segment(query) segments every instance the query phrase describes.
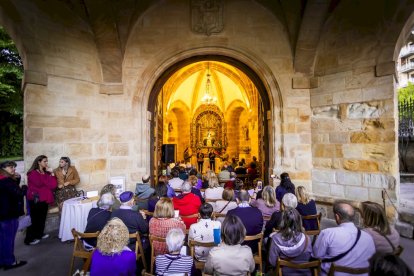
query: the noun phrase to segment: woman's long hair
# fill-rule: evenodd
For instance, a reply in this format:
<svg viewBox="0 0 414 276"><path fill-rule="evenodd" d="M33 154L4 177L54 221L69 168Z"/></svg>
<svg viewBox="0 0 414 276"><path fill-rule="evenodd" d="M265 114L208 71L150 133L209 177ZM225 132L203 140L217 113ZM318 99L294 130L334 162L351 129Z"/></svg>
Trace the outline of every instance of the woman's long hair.
<svg viewBox="0 0 414 276"><path fill-rule="evenodd" d="M372 228L378 232L383 235L387 235L391 234L391 231L389 225L384 208L379 204L374 202L366 201L362 203L362 215L365 227Z"/></svg>
<svg viewBox="0 0 414 276"><path fill-rule="evenodd" d="M285 187L286 192L291 192L289 193L295 194L295 187L293 183L291 181L288 173L285 172L281 174L281 178L280 187L281 185L284 189Z"/></svg>
<svg viewBox="0 0 414 276"><path fill-rule="evenodd" d="M36 157L32 164L30 168L27 172L27 174L34 170L40 170L39 162L43 160L43 159L47 159L47 156L43 155L40 155Z"/></svg>
<svg viewBox="0 0 414 276"><path fill-rule="evenodd" d="M276 198L276 194L274 188L270 186L266 186L263 188L262 197L264 201L266 206L269 207L274 207L277 201Z"/></svg>
<svg viewBox="0 0 414 276"><path fill-rule="evenodd" d="M304 230L302 226L302 221L301 216L297 210L292 208L288 208L282 212L282 220L280 225L280 229L279 233L281 234L283 240L287 241L292 239L295 243L299 242L298 238L300 233L304 233Z"/></svg>
<svg viewBox="0 0 414 276"><path fill-rule="evenodd" d="M308 204L310 200L310 199L304 186L298 186L296 189L296 195L298 199L298 203L299 202L303 204Z"/></svg>

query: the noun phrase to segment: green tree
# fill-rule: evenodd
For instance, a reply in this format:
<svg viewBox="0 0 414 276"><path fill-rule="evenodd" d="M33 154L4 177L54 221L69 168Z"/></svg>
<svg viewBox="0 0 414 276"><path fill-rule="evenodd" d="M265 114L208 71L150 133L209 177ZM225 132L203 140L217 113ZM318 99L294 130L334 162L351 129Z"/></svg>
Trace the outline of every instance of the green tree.
<svg viewBox="0 0 414 276"><path fill-rule="evenodd" d="M414 98L414 84L410 82L409 82L407 86L399 89L398 92L398 99L399 103L410 100L413 100Z"/></svg>
<svg viewBox="0 0 414 276"><path fill-rule="evenodd" d="M22 156L23 152L23 93L21 89L21 85L23 73L23 65L15 44L2 27L0 27L0 131L1 135L0 142L0 156Z"/></svg>

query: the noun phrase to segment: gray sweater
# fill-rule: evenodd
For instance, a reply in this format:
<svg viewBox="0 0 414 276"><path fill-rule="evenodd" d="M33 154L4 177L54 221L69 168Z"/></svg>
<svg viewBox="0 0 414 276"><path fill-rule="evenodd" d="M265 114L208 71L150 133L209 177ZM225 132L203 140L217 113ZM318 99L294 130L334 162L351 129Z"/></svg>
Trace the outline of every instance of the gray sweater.
<svg viewBox="0 0 414 276"><path fill-rule="evenodd" d="M388 242L386 238L372 228L365 228L364 231L371 235L375 244L376 252L388 253L392 253L393 249L389 242ZM395 229L394 227L390 226L391 232L391 234L386 236L391 242L394 246L395 250L400 244L400 238L399 234Z"/></svg>
<svg viewBox="0 0 414 276"><path fill-rule="evenodd" d="M271 238L271 243L269 253L269 261L272 266L276 267L277 263L277 258L279 257L282 259L287 259L292 262L299 263L306 262L310 260L312 249L311 238L301 232L295 239L283 240L280 233L275 233ZM283 268L283 275L311 275L311 270L296 270L288 268Z"/></svg>

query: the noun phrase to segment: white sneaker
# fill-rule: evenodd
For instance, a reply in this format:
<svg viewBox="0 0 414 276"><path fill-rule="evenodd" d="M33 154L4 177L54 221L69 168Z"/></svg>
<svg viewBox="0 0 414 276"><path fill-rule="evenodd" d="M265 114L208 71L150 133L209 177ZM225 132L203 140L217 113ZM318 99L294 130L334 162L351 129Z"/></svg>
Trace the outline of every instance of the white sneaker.
<svg viewBox="0 0 414 276"><path fill-rule="evenodd" d="M36 239L34 240L28 244L32 245L35 245L41 242L40 241L39 239Z"/></svg>
<svg viewBox="0 0 414 276"><path fill-rule="evenodd" d="M44 234L41 239L45 239L49 238L49 234Z"/></svg>

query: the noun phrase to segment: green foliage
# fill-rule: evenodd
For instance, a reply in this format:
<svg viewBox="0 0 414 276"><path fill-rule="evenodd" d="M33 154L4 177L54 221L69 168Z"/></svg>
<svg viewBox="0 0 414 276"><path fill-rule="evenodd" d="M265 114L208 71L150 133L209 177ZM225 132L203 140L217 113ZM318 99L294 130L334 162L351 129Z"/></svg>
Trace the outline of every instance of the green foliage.
<svg viewBox="0 0 414 276"><path fill-rule="evenodd" d="M398 90L398 102L401 103L405 101L411 100L414 99L414 84L410 82L409 82L407 86Z"/></svg>
<svg viewBox="0 0 414 276"><path fill-rule="evenodd" d="M21 85L23 73L23 66L16 47L14 43L2 27L0 27L0 134L0 156L22 156L23 150L23 93L21 89Z"/></svg>

